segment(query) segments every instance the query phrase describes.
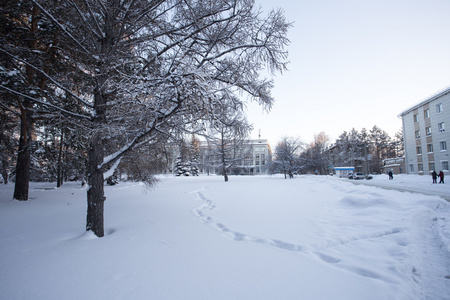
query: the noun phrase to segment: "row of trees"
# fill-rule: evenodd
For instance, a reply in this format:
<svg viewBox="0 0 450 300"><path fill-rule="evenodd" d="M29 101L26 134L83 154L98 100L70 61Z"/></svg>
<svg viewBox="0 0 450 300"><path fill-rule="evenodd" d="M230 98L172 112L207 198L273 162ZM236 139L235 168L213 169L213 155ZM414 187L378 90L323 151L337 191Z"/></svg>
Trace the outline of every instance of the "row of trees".
<svg viewBox="0 0 450 300"><path fill-rule="evenodd" d="M49 1L30 0L11 0L0 3L0 78L2 171L14 166L15 182L14 199L27 200L32 162L40 152L50 169L57 165L57 177L86 175L88 206L86 228L100 237L104 235L103 215L105 198L103 188L104 174L112 174L119 165L151 184L153 177L139 166L151 164L149 170L156 169L163 157L165 141L190 133L203 133L217 124L230 125L229 121L243 106L242 93L268 109L274 103L271 95L272 81L259 76L265 68L272 72L285 70L287 62L286 34L290 24L286 22L281 10L273 10L264 16L253 0L70 0ZM79 170L73 174L68 170Z"/></svg>
<svg viewBox="0 0 450 300"><path fill-rule="evenodd" d="M363 129L360 131L353 129L349 132L345 131L337 138L334 144L330 144L330 138L323 132L317 134L314 139L309 145L304 143L299 138L284 137L277 145L275 149L275 159L270 169L271 173L284 173L286 178L288 175L292 177L294 173L306 173L329 174L333 166L352 166L363 161L368 171L375 173L382 173L383 159L400 157L404 155L403 136L400 131L392 138L383 130L376 125L370 130Z"/></svg>

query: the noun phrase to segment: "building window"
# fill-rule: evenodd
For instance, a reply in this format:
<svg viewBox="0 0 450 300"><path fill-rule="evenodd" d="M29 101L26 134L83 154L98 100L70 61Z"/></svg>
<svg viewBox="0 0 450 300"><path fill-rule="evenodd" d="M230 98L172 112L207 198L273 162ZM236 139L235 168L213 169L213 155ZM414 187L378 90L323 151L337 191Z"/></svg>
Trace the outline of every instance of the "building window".
<svg viewBox="0 0 450 300"><path fill-rule="evenodd" d="M427 151L428 153L432 153L433 151L433 144L427 144Z"/></svg>
<svg viewBox="0 0 450 300"><path fill-rule="evenodd" d="M410 164L409 167L410 172L414 172L414 165L412 164Z"/></svg>
<svg viewBox="0 0 450 300"><path fill-rule="evenodd" d="M440 151L447 151L447 146L446 141L440 141Z"/></svg>
<svg viewBox="0 0 450 300"><path fill-rule="evenodd" d="M417 123L419 122L418 115L419 114L414 114L413 119L414 117L414 122Z"/></svg>
<svg viewBox="0 0 450 300"><path fill-rule="evenodd" d="M420 131L418 130L419 131L415 131L415 135L416 139L420 139Z"/></svg>
<svg viewBox="0 0 450 300"><path fill-rule="evenodd" d="M441 132L445 131L445 126L444 122L440 122L442 123L438 123L438 131Z"/></svg>
<svg viewBox="0 0 450 300"><path fill-rule="evenodd" d="M429 109L425 109L427 110L424 110L424 118L426 119L430 118L430 114Z"/></svg>
<svg viewBox="0 0 450 300"><path fill-rule="evenodd" d="M429 170L431 173L434 169L435 171L435 166L434 162L430 162L429 165Z"/></svg>
<svg viewBox="0 0 450 300"><path fill-rule="evenodd" d="M443 107L442 103L440 103L436 105L436 113L439 114L443 112Z"/></svg>
<svg viewBox="0 0 450 300"><path fill-rule="evenodd" d="M448 161L441 161L442 170L447 171L449 171L449 166Z"/></svg>
<svg viewBox="0 0 450 300"><path fill-rule="evenodd" d="M418 164L418 172L423 172L423 164L419 163L421 164Z"/></svg>
<svg viewBox="0 0 450 300"><path fill-rule="evenodd" d="M422 154L422 150L421 146L417 146L416 150L417 154L417 155L421 155Z"/></svg>
<svg viewBox="0 0 450 300"><path fill-rule="evenodd" d="M431 126L427 127L426 128L426 135L429 136L430 136L432 131L431 130Z"/></svg>

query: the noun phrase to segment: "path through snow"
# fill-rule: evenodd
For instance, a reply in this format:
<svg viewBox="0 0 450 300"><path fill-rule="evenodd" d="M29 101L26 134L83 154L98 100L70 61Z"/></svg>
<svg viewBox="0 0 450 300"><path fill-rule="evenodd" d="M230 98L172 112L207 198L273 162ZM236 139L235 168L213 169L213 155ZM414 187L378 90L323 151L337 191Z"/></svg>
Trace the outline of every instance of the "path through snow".
<svg viewBox="0 0 450 300"><path fill-rule="evenodd" d="M207 187L194 192L202 203L194 212L201 222L209 225L229 239L235 241L259 244L312 257L315 256L324 262L357 275L370 278L397 285L404 281L410 281L415 297L422 299L447 299L447 294L442 289L449 292L450 256L448 225L448 218L449 205L439 201L420 201L419 208L414 200L411 204L404 201L397 202L398 194L372 187L357 186L353 188L346 183L331 177L306 177L300 180L309 181L313 180L328 184L331 195L335 196L339 192L343 192L338 201L331 201L325 206L320 220L314 218L307 221L330 230L332 223L336 229L324 239L314 243L300 243L264 236L254 235L227 225L226 221L218 221L210 215L218 206L215 200L206 197ZM417 184L413 190L416 194L408 195L405 199L423 197L416 192L421 190ZM394 190L395 186L383 186L382 181L372 181L372 185ZM397 188L403 192L409 189L404 185ZM240 207L235 207L236 214L241 212ZM433 194L440 195L443 191L438 191ZM300 188L294 184L296 190Z"/></svg>
<svg viewBox="0 0 450 300"><path fill-rule="evenodd" d="M218 176L187 178L162 177L162 182L153 190L143 190L143 184L123 183L113 187L105 186L105 237L100 239L84 232L86 209L86 190L75 183L67 183L57 190L50 184L31 183L30 202L11 201L13 185L0 186L0 298L11 299L175 299L241 300L254 299L331 299L335 300L358 299L420 299L447 300L450 293L450 203L439 197L362 185L354 185L347 180L326 176L299 176L290 181L278 176L231 177L227 184ZM420 184L421 178L396 176L393 181ZM425 183L428 189L443 189L448 187Z"/></svg>

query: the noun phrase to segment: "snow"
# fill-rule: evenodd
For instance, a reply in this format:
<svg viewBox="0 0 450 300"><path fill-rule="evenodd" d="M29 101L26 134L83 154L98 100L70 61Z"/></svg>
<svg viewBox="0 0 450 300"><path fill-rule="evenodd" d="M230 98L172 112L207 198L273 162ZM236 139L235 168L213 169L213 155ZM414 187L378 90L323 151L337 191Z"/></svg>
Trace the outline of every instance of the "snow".
<svg viewBox="0 0 450 300"><path fill-rule="evenodd" d="M115 171L120 163L122 158L118 158L120 159L117 159L115 163L114 163L112 167L105 172L104 173L103 175L105 179L110 177L113 176Z"/></svg>
<svg viewBox="0 0 450 300"><path fill-rule="evenodd" d="M13 184L0 186L0 290L2 299L448 299L450 292L450 203L438 195L450 196L449 184L432 184L429 176L402 175L389 182L387 175L380 175L369 181L356 181L334 177L310 175L286 180L281 176L231 177L226 184L221 176L177 177L161 177L161 183L150 191L141 183L121 183L115 186L105 186L105 237L97 238L90 232L84 232L86 212L86 188L77 183L67 183L57 190L50 183L31 183L30 200L23 202L12 200Z"/></svg>

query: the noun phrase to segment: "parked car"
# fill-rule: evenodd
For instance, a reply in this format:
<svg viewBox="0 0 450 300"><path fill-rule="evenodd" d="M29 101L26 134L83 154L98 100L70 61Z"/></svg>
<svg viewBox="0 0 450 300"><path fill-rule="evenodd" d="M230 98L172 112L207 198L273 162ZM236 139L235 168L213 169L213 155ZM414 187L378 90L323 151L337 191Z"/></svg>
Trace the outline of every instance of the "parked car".
<svg viewBox="0 0 450 300"><path fill-rule="evenodd" d="M361 179L365 179L366 177L365 173L359 172L357 172L357 173L353 175L353 179L357 179L355 180Z"/></svg>
<svg viewBox="0 0 450 300"><path fill-rule="evenodd" d="M371 174L365 175L367 174L360 172L356 172L358 173L349 173L348 175L348 179L365 179L369 180L373 179L373 175Z"/></svg>

